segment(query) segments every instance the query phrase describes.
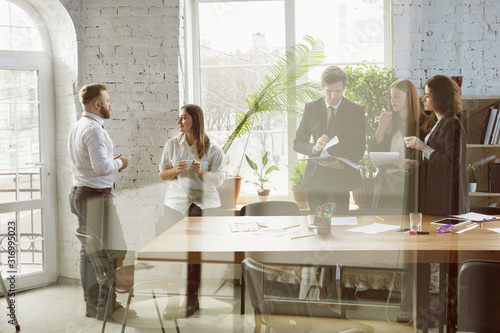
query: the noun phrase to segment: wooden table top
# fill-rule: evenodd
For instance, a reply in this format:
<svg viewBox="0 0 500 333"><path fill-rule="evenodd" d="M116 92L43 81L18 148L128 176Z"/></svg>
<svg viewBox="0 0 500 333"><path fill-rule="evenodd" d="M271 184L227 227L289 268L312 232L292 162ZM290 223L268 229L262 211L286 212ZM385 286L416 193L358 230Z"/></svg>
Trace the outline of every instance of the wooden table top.
<svg viewBox="0 0 500 333"><path fill-rule="evenodd" d="M429 223L442 218L434 216L423 216L423 231L430 231L428 235L395 234L393 230L375 234L369 234L347 231L352 228L377 223L388 224L403 227L409 227L409 216L383 215L384 222L375 216L357 216L357 226L348 225L332 226L332 234L328 236L315 236L296 239L291 237L315 233L307 229L308 221L307 216L285 217L234 217L230 216L214 217L189 217L185 218L138 251L137 256L139 260L164 260L168 261L238 263L248 256L262 262L312 265L321 264L333 264L339 262L352 264L359 263L387 264L397 266L410 262L461 262L468 259L500 260L500 234L487 229L500 227L500 221L487 222L482 226L460 234L450 233L439 234L436 230L438 226ZM288 233L279 237L273 236L269 230L258 236L253 232L231 232L230 225L237 223L253 223L256 222L277 228L297 225L301 226L287 229ZM453 230L462 230L466 226L456 226Z"/></svg>

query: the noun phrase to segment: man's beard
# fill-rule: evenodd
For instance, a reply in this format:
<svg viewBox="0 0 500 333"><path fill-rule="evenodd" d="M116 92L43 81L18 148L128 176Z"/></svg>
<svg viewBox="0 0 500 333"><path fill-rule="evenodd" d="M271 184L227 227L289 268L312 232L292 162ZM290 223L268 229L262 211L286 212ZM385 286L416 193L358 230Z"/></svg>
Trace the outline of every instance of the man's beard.
<svg viewBox="0 0 500 333"><path fill-rule="evenodd" d="M103 106L101 106L100 111L100 113L103 119L108 119L110 118L110 114L109 109L105 109L105 107Z"/></svg>

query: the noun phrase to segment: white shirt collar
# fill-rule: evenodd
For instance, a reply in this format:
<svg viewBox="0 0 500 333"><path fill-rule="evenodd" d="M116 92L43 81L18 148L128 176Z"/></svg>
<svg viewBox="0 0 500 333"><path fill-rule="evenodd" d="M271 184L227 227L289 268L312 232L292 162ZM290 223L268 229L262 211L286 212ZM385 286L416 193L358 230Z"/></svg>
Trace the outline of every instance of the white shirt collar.
<svg viewBox="0 0 500 333"><path fill-rule="evenodd" d="M82 116L90 118L98 122L100 126L103 126L104 124L104 119L94 114L89 112L83 111Z"/></svg>
<svg viewBox="0 0 500 333"><path fill-rule="evenodd" d="M337 104L332 106L335 110L338 110L338 108L342 101L343 97L342 97ZM331 106L327 101L326 98L324 98L326 109Z"/></svg>

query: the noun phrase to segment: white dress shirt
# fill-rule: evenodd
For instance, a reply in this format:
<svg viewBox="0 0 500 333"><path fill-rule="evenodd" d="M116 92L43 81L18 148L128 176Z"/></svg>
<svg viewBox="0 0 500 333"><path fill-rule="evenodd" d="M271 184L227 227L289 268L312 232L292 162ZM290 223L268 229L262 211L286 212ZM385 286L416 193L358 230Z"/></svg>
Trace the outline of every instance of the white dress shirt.
<svg viewBox="0 0 500 333"><path fill-rule="evenodd" d="M423 158L429 160L432 154L435 150L435 149L427 145L422 152L422 154ZM426 145L429 139L429 138L439 123L443 118L442 116L436 123L431 130L426 136L424 142Z"/></svg>
<svg viewBox="0 0 500 333"><path fill-rule="evenodd" d="M180 173L173 179L166 182L167 186L164 204L169 207L178 211L183 214L187 212L189 206L193 203L203 209L221 207L220 198L216 188L224 182L226 169L225 162L225 157L223 151L215 142L211 140L209 150L199 159L196 158L196 142L190 146L187 141L184 134L182 134L167 141L164 147L159 166L159 173L163 170L172 168L176 165L177 161L184 160L196 160L201 163L201 167L215 175L217 177L204 177L203 180L192 170L185 170Z"/></svg>
<svg viewBox="0 0 500 333"><path fill-rule="evenodd" d="M69 134L68 143L68 148L71 160L71 165L73 177L73 185L78 186L86 186L98 189L111 188L115 180L114 174L123 166L123 162L119 159L114 159L113 152L113 143L107 132L103 129L104 120L99 116L83 111L82 116L72 128Z"/></svg>

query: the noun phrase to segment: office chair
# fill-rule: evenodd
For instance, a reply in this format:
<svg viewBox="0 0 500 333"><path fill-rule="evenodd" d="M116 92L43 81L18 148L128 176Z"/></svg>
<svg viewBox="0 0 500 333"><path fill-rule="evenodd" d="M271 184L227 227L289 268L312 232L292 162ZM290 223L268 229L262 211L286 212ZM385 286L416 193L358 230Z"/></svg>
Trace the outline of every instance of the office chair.
<svg viewBox="0 0 500 333"><path fill-rule="evenodd" d="M257 202L245 205L241 208L240 212L240 216L300 216L300 210L296 203L289 201L265 201L261 202ZM244 283L242 283L241 296L242 303L241 308L241 313L244 314L245 287ZM282 266L283 269L286 266Z"/></svg>
<svg viewBox="0 0 500 333"><path fill-rule="evenodd" d="M133 282L133 272L134 266L130 265L120 267L112 272L109 268L113 268L112 261L108 256L105 249L102 250L103 246L101 241L95 235L83 233L78 229L75 234L82 244L90 260L92 266L95 272L100 290L105 284L109 290L101 332L104 333L108 316L108 310L110 307L111 296L113 291L117 293L128 294L128 297L122 325L122 333L124 333L126 325L128 312L130 308L131 298L138 286L149 284L158 284L162 281L151 281L135 284ZM151 289L151 294L155 304L156 311L162 332L165 333L165 330L155 294L153 289ZM179 331L177 320L174 315L173 318L178 333Z"/></svg>
<svg viewBox="0 0 500 333"><path fill-rule="evenodd" d="M314 329L320 331L322 326L330 332L340 332L356 328L356 332L374 332L373 327L354 322L348 319L343 318L329 308L313 301L298 300L296 287L299 282L296 276L292 273L274 266L264 265L250 258L245 258L242 263L243 276L248 286L248 291L255 317L255 326L254 333L261 331L262 325L266 325L266 332L274 331L281 332L306 332ZM286 280L293 283L278 283L265 280L268 275L286 276Z"/></svg>
<svg viewBox="0 0 500 333"><path fill-rule="evenodd" d="M482 333L491 332L500 332L500 300L498 296L500 293L500 286L498 278L500 274L500 262L481 260L469 260L461 263L458 274L458 331Z"/></svg>
<svg viewBox="0 0 500 333"><path fill-rule="evenodd" d="M8 310L12 308L12 304L2 276L3 267L3 263L1 261L0 264L0 285L5 298L8 306ZM16 332L20 331L20 326L17 320L17 317L14 310L14 312L12 312L7 316L10 318L14 321Z"/></svg>
<svg viewBox="0 0 500 333"><path fill-rule="evenodd" d="M264 201L262 202L257 202L245 205L241 208L240 212L240 216L300 216L300 210L298 206L294 202L288 201Z"/></svg>

